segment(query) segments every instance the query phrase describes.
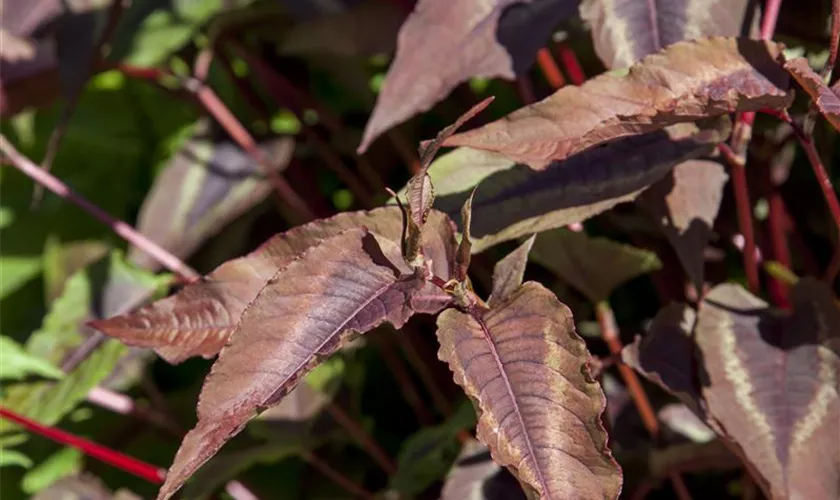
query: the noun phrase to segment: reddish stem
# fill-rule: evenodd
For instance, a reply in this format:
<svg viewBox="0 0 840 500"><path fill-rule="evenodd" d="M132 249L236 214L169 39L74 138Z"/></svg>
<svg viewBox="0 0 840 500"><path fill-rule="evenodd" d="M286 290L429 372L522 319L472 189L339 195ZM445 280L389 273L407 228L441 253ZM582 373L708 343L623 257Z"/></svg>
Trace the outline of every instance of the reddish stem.
<svg viewBox="0 0 840 500"><path fill-rule="evenodd" d="M771 243L772 255L773 259L779 262L787 268L791 268L791 260L787 237L788 233L784 217L785 209L783 200L777 186L773 186L768 200L769 204L769 217L768 221ZM774 299L774 303L779 307L787 309L790 305L788 298L788 287L783 283L775 279L770 279L768 282L770 292Z"/></svg>
<svg viewBox="0 0 840 500"><path fill-rule="evenodd" d="M773 36L777 23L782 0L767 0L765 4L764 10L761 22L760 33L760 37L764 40L770 40Z"/></svg>
<svg viewBox="0 0 840 500"><path fill-rule="evenodd" d="M387 131L387 135L398 154L406 164L410 173L414 175L420 172L422 168L419 157L416 150L412 147L407 139L397 126Z"/></svg>
<svg viewBox="0 0 840 500"><path fill-rule="evenodd" d="M579 86L583 84L586 80L586 75L573 49L564 42L560 42L556 46L559 53L559 57L572 84Z"/></svg>
<svg viewBox="0 0 840 500"><path fill-rule="evenodd" d="M564 86L566 83L561 71L548 48L544 47L537 52L537 62L543 75L548 83L556 90Z"/></svg>
<svg viewBox="0 0 840 500"><path fill-rule="evenodd" d="M70 447L78 449L87 455L97 459L123 471L141 478L153 484L163 484L165 470L85 439L55 428L43 425L0 406L0 417L19 425L29 431Z"/></svg>
<svg viewBox="0 0 840 500"><path fill-rule="evenodd" d="M130 225L115 218L86 199L73 191L64 183L50 173L42 169L17 151L11 143L0 133L0 150L11 163L15 167L29 177L62 198L72 202L109 227L117 234L128 242L146 253L158 261L164 266L188 281L192 281L201 277L198 273L184 263L177 257L138 232Z"/></svg>
<svg viewBox="0 0 840 500"><path fill-rule="evenodd" d="M388 367L389 371L393 374L405 399L412 408L419 423L425 426L431 425L433 421L433 417L426 407L419 394L404 363L395 349L389 335L388 337L382 336L377 343L380 354Z"/></svg>
<svg viewBox="0 0 840 500"><path fill-rule="evenodd" d="M391 457L383 450L369 433L343 410L339 407L332 403L327 405L326 409L332 418L353 437L362 448L386 473L390 475L395 473L397 469L396 465Z"/></svg>
<svg viewBox="0 0 840 500"><path fill-rule="evenodd" d="M376 497L371 493L345 476L311 453L304 451L299 454L307 463L323 475L331 480L358 498L373 500Z"/></svg>
<svg viewBox="0 0 840 500"><path fill-rule="evenodd" d="M528 105L536 102L536 99L533 86L528 75L524 74L518 77L515 82L515 87L520 99L524 104Z"/></svg>

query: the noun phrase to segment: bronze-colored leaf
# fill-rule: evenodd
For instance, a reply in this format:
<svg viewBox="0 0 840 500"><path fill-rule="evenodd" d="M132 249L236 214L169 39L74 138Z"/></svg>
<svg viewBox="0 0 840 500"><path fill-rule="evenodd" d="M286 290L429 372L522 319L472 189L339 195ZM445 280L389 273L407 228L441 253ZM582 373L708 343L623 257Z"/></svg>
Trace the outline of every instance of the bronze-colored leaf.
<svg viewBox="0 0 840 500"><path fill-rule="evenodd" d="M838 375L840 371L840 311L830 290L815 280L803 277L792 290L793 313L776 311L738 285L725 284L715 287L700 305L692 341L685 323L675 331L652 330L653 341L643 340L635 357L642 370L655 373L660 383L681 396L723 438L764 478L762 486L769 498L837 498L840 494L840 442L837 438L837 423L840 419L840 400L838 396ZM689 366L696 366L698 371L692 374Z"/></svg>
<svg viewBox="0 0 840 500"><path fill-rule="evenodd" d="M461 210L462 232L462 237L456 252L456 278L460 281L466 280L471 258L471 249L472 245L470 231L472 212L472 205L475 194L477 188L475 188L465 202Z"/></svg>
<svg viewBox="0 0 840 500"><path fill-rule="evenodd" d="M660 268L661 264L655 254L647 251L599 237L591 237L583 232L576 232L564 229L543 233L537 239L532 251L533 259L556 274L583 294L594 304L608 299L613 290L633 278Z"/></svg>
<svg viewBox="0 0 840 500"><path fill-rule="evenodd" d="M840 131L840 95L837 94L834 89L828 87L820 76L812 70L808 62L807 58L798 58L785 62L784 67L794 78L799 84L809 95L817 108L831 125Z"/></svg>
<svg viewBox="0 0 840 500"><path fill-rule="evenodd" d="M657 52L670 45L681 41L711 36L736 36L740 34L748 0L585 0L580 7L581 17L590 26L596 52L607 68L613 69L627 67L646 56Z"/></svg>
<svg viewBox="0 0 840 500"><path fill-rule="evenodd" d="M675 249L678 257L697 290L701 290L704 282L704 252L712 232L712 227L717 216L726 183L728 178L723 166L718 161L701 159L687 161L676 166L673 171L642 194L639 201L651 214Z"/></svg>
<svg viewBox="0 0 840 500"><path fill-rule="evenodd" d="M492 460L488 448L478 441L471 439L464 444L461 453L446 478L441 495L441 500L526 500L518 482L511 475Z"/></svg>
<svg viewBox="0 0 840 500"><path fill-rule="evenodd" d="M552 165L540 173L513 162L496 153L460 148L439 158L429 170L437 189L436 206L457 221L457 214L473 187L482 183L474 201L471 232L474 254L500 242L579 222L611 208L620 203L633 200L647 187L664 176L675 165L685 160L710 153L718 142L729 136L729 119L715 120L708 128L701 129L695 124L679 124L663 130L611 142Z"/></svg>
<svg viewBox="0 0 840 500"><path fill-rule="evenodd" d="M189 285L175 295L141 308L131 313L91 323L93 327L128 344L154 348L164 358L173 363L195 356L213 357L227 343L245 309L274 274L312 246L349 228L364 226L387 240L400 241L402 218L398 207L386 207L367 212L342 213L334 217L313 222L275 236L249 255L225 263L199 282ZM433 210L423 236L423 248L435 274L445 279L451 278L455 247L453 226L445 214ZM448 296L429 285L414 296L417 311L436 312L448 301Z"/></svg>
<svg viewBox="0 0 840 500"><path fill-rule="evenodd" d="M598 384L590 375L588 366L589 354L583 341L575 332L572 314L551 292L535 282L528 282L502 302L477 318L451 308L440 315L438 321L439 357L448 363L456 381L475 402L480 416L477 431L479 439L489 447L495 461L508 468L528 489L544 498L617 498L621 488L621 473L607 446L607 436L600 419L605 407L605 398Z"/></svg>
<svg viewBox="0 0 840 500"><path fill-rule="evenodd" d="M446 97L455 86L473 77L499 77L514 79L516 70L521 71L529 67L538 49L544 45L559 19L574 14L576 2L568 0L495 0L484 2L452 2L448 0L420 0L399 32L396 56L387 74L374 110L365 130L359 152L363 152L381 133L421 112L428 110L436 103ZM510 23L499 25L503 12L510 7L516 9ZM548 15L522 16L523 11L532 7L536 13L548 11ZM529 22L519 22L524 16Z"/></svg>
<svg viewBox="0 0 840 500"><path fill-rule="evenodd" d="M659 53L648 56L632 67L627 75L605 74L590 80L580 87L568 86L560 89L547 99L520 109L501 119L474 130L453 135L443 144L449 146L466 146L500 152L515 161L525 163L538 170L543 169L552 161L561 160L608 141L652 131L674 124L741 111L786 107L793 101L788 89L789 77L777 62L782 46L771 42L731 38L711 38L675 44Z"/></svg>
<svg viewBox="0 0 840 500"><path fill-rule="evenodd" d="M270 193L271 187L260 172L260 168L250 156L229 140L213 140L208 123L202 123L196 132L172 158L164 170L157 176L150 192L144 201L138 219L138 229L149 238L181 258L187 258L206 240L261 201ZM260 149L271 162L272 167L281 170L285 168L293 153L294 141L288 138L277 138L260 145ZM160 263L141 250L132 247L128 257L137 264L153 270L160 269Z"/></svg>
<svg viewBox="0 0 840 500"><path fill-rule="evenodd" d="M314 246L274 275L244 312L236 334L222 351L203 387L198 407L198 424L185 437L158 496L160 500L170 498L193 472L217 452L225 442L238 433L255 414L279 402L311 369L354 337L386 321L399 328L412 314L410 295L422 285L401 260L400 249L396 244L376 237L365 228L357 228L345 231Z"/></svg>
<svg viewBox="0 0 840 500"><path fill-rule="evenodd" d="M523 282L524 274L528 261L529 254L535 241L536 235L532 235L518 247L498 262L494 267L492 279L492 292L488 304L492 305L500 301L504 300L520 286Z"/></svg>

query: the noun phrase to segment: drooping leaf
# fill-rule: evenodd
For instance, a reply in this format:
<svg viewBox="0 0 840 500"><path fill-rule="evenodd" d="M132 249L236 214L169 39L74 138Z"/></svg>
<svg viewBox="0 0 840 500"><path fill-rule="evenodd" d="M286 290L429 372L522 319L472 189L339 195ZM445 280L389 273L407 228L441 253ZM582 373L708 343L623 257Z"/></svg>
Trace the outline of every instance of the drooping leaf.
<svg viewBox="0 0 840 500"><path fill-rule="evenodd" d="M344 11L294 25L286 35L280 49L281 53L296 56L324 53L352 57L367 57L379 54L391 54L395 48L398 32L408 13L396 3L386 3L376 0L364 0Z"/></svg>
<svg viewBox="0 0 840 500"><path fill-rule="evenodd" d="M472 245L470 231L472 212L472 205L476 191L474 188L470 195L465 202L461 210L461 217L462 237L456 252L456 277L459 281L463 281L467 279L467 272L470 264L471 256L471 249Z"/></svg>
<svg viewBox="0 0 840 500"><path fill-rule="evenodd" d="M444 477L458 454L458 446L457 437L458 433L475 425L475 414L471 404L467 402L459 407L455 413L442 424L421 429L404 442L397 458L398 470L390 479L390 488L407 497L416 497L436 481Z"/></svg>
<svg viewBox="0 0 840 500"><path fill-rule="evenodd" d="M2 440L0 440L0 468L4 467L19 466L27 469L32 467L33 463L31 459L24 454L16 450L6 448L3 444Z"/></svg>
<svg viewBox="0 0 840 500"><path fill-rule="evenodd" d="M176 363L193 356L214 357L228 341L246 308L277 270L287 265L312 246L347 229L363 226L389 240L399 241L402 230L402 215L396 207L386 207L367 212L342 213L334 217L313 222L275 236L249 255L223 264L202 280L186 287L177 294L128 314L90 323L93 327L128 344L153 348L166 360ZM452 225L444 214L432 210L427 225L430 230L424 231L422 244L426 258L432 261L432 269L440 278L447 279L452 275L451 264L454 260L454 235ZM449 298L429 285L424 294L415 296L417 310L437 312Z"/></svg>
<svg viewBox="0 0 840 500"><path fill-rule="evenodd" d="M374 110L366 127L359 151L364 152L373 140L387 130L420 112L425 111L444 98L457 85L473 77L500 77L511 79L515 77L515 70L521 71L530 65L538 49L542 47L559 19L573 14L576 3L568 0L551 0L550 15L534 16L522 15L529 7L542 12L548 10L546 0L494 0L487 2L450 2L446 0L421 0L400 30L396 56L387 74ZM521 4L512 14L509 24L499 26L504 9ZM498 39L497 33L504 34L504 39ZM528 19L530 23L523 23L522 18Z"/></svg>
<svg viewBox="0 0 840 500"><path fill-rule="evenodd" d="M65 447L49 456L48 458L31 469L26 473L21 482L21 489L25 492L31 495L47 488L56 482L79 473L82 467L82 453L78 449Z"/></svg>
<svg viewBox="0 0 840 500"><path fill-rule="evenodd" d="M605 404L604 394L588 370L589 354L583 341L575 332L571 312L548 290L535 282L527 282L505 300L477 318L451 308L438 317L439 357L448 363L456 381L475 402L480 414L477 431L479 439L488 445L496 462L507 467L533 492L545 498L617 498L621 488L621 472L609 453L606 433L600 420Z"/></svg>
<svg viewBox="0 0 840 500"><path fill-rule="evenodd" d="M762 108L783 108L791 104L792 96L788 91L788 76L777 61L782 47L776 43L733 38L711 38L675 44L659 53L647 57L632 67L627 75L605 74L590 80L580 87L568 86L560 89L547 99L520 109L501 119L474 130L453 135L444 144L448 146L466 146L500 152L515 161L525 163L538 170L543 169L553 160L561 160L608 141L652 131L677 123Z"/></svg>
<svg viewBox="0 0 840 500"><path fill-rule="evenodd" d="M660 268L661 264L655 254L647 251L599 237L591 237L583 232L576 232L564 229L543 233L536 240L532 253L533 259L556 274L564 281L568 283L585 295L594 304L608 299L612 292L627 281L638 276Z"/></svg>
<svg viewBox="0 0 840 500"><path fill-rule="evenodd" d="M632 200L648 186L663 177L676 163L711 152L715 144L729 135L728 120L722 119L701 130L694 124L679 124L664 130L618 140L574 156L562 162L556 162L544 171L536 172L522 165L518 165L498 154L461 148L443 156L433 163L429 171L437 190L436 206L455 220L460 209L473 187L482 183L474 201L471 232L474 254L500 242L582 221L623 202Z"/></svg>
<svg viewBox="0 0 840 500"><path fill-rule="evenodd" d="M817 108L831 125L840 131L840 97L833 88L829 88L821 77L815 72L811 68L806 58L797 58L792 60L785 62L784 67L808 94Z"/></svg>
<svg viewBox="0 0 840 500"><path fill-rule="evenodd" d="M673 171L642 194L639 201L651 214L675 249L678 257L697 290L701 290L704 282L704 251L708 243L723 195L723 189L729 177L719 162L711 160L689 160L676 166Z"/></svg>
<svg viewBox="0 0 840 500"><path fill-rule="evenodd" d="M775 310L737 285L719 285L707 294L699 309L691 341L691 324L670 322L670 331L656 330L629 354L644 372L654 375L654 379L677 394L692 408L756 470L764 479L762 486L770 498L833 498L840 495L839 469L840 443L836 438L836 423L840 417L840 400L837 395L837 374L840 370L840 311L830 290L815 280L802 278L792 290L793 312L788 314ZM691 373L685 366L697 366L698 373ZM684 365L681 361L696 359L695 365ZM682 367L678 372L667 367Z"/></svg>
<svg viewBox="0 0 840 500"><path fill-rule="evenodd" d="M596 52L607 68L613 69L627 67L646 56L658 52L668 46L681 41L713 36L736 36L740 34L748 0L685 0L681 1L665 0L585 0L580 7L581 17L590 26Z"/></svg>
<svg viewBox="0 0 840 500"><path fill-rule="evenodd" d="M535 241L536 235L532 235L516 249L499 261L494 267L492 281L492 293L488 302L491 306L496 303L504 300L522 284L530 252Z"/></svg>
<svg viewBox="0 0 840 500"><path fill-rule="evenodd" d="M12 339L4 335L0 335L0 349L3 359L0 365L0 380L6 380L10 379L19 380L31 375L56 379L60 379L63 375L62 371L54 365L46 360L28 353L24 348Z"/></svg>
<svg viewBox="0 0 840 500"><path fill-rule="evenodd" d="M208 238L213 236L228 224L264 199L271 192L271 187L254 160L230 140L213 140L209 124L202 122L196 132L170 160L165 168L157 177L142 206L136 226L144 235L179 257L187 258ZM276 138L259 146L263 153L270 161L270 167L284 170L293 152L293 140L286 138ZM132 247L129 256L132 261L146 268L155 270L160 268L160 263L136 247Z"/></svg>
<svg viewBox="0 0 840 500"><path fill-rule="evenodd" d="M441 494L441 500L524 500L525 496L518 482L508 473L491 459L490 451L485 445L476 440L470 440L463 445L462 451L448 475Z"/></svg>
<svg viewBox="0 0 840 500"><path fill-rule="evenodd" d="M170 498L193 472L217 452L224 443L240 431L255 414L279 402L311 369L354 337L386 321L399 327L412 315L411 294L422 288L422 283L401 260L401 253L397 244L376 236L363 227L347 230L312 247L272 277L245 311L230 344L223 349L204 385L198 407L198 424L185 437L170 469L158 498L162 500Z"/></svg>

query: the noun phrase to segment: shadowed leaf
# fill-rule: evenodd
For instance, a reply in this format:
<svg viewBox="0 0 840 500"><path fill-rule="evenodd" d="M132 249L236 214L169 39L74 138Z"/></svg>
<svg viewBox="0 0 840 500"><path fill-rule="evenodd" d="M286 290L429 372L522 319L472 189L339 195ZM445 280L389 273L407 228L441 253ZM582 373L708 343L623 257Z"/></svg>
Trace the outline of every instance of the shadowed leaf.
<svg viewBox="0 0 840 500"><path fill-rule="evenodd" d="M492 279L492 292L488 304L492 305L500 301L504 300L520 286L523 282L524 274L528 261L529 254L535 241L536 235L532 235L518 247L498 262L494 267Z"/></svg>
<svg viewBox="0 0 840 500"><path fill-rule="evenodd" d="M345 213L297 227L275 236L249 255L223 264L202 280L186 287L175 295L149 305L125 315L94 322L92 326L131 345L155 348L164 359L176 363L193 356L213 357L227 343L245 309L274 274L312 246L349 228L365 226L386 239L398 242L401 236L402 216L397 207L388 207L366 212ZM455 245L452 225L443 213L432 211L427 226L433 228L423 233L424 254L431 260L434 272L446 280L451 276ZM429 285L425 293L415 296L417 310L435 312L447 302L449 298Z"/></svg>
<svg viewBox="0 0 840 500"><path fill-rule="evenodd" d="M546 41L559 18L573 15L576 2L565 0L495 0L484 2L451 2L447 0L420 0L399 32L396 56L387 74L374 110L366 127L359 151L364 152L374 139L387 130L421 112L429 110L433 105L446 97L455 86L473 77L499 77L514 79L516 70L521 71L531 65L536 52ZM509 22L500 26L500 20L505 9L512 6L514 10ZM537 13L550 10L552 14L529 16L527 10L532 8Z"/></svg>
<svg viewBox="0 0 840 500"><path fill-rule="evenodd" d="M697 290L702 289L704 278L704 251L708 243L723 195L723 189L729 177L719 162L711 160L690 160L676 166L673 171L642 194L639 201L651 214L675 249L678 257Z"/></svg>
<svg viewBox="0 0 840 500"><path fill-rule="evenodd" d="M645 188L662 177L677 163L711 152L715 144L729 135L728 119L713 122L713 128L700 129L694 124L678 124L664 130L618 140L574 156L562 162L554 162L545 171L536 172L523 165L517 165L497 153L461 148L440 157L429 170L437 190L436 206L456 220L458 212L474 186L482 183L473 204L472 251L477 253L500 242L582 221L621 203L635 199Z"/></svg>
<svg viewBox="0 0 840 500"><path fill-rule="evenodd" d="M600 420L605 404L604 394L588 370L589 354L583 341L575 332L571 312L548 290L535 282L527 282L506 300L477 318L453 309L446 310L438 318L439 357L450 365L455 380L475 402L480 415L477 431L479 439L488 445L496 462L507 467L531 490L544 498L617 498L621 488L621 473L607 446L607 436Z"/></svg>
<svg viewBox="0 0 840 500"><path fill-rule="evenodd" d="M840 311L830 290L815 280L803 278L792 290L793 313L787 314L775 310L737 285L718 285L707 295L698 312L693 345L687 332L654 332L655 341L642 341L636 360L644 371L656 371L664 386L679 394L690 407L704 406L706 422L738 451L765 480L762 485L770 498L834 498L840 496L840 446L836 424L840 418L840 402L837 395L837 379L840 372ZM681 365L685 360L686 347L696 349L696 364ZM682 374L654 366L666 364L681 368ZM698 366L699 372L692 375L685 366Z"/></svg>
<svg viewBox="0 0 840 500"><path fill-rule="evenodd" d="M167 166L158 176L140 211L137 226L143 234L181 258L189 257L205 240L213 236L231 222L264 199L271 190L271 185L262 176L260 168L250 156L229 140L214 140L208 136L210 132L206 122L172 158ZM260 145L263 155L271 159L272 167L283 170L290 159L294 148L292 139L278 138ZM128 256L135 262L149 269L160 269L159 262L133 246Z"/></svg>
<svg viewBox="0 0 840 500"><path fill-rule="evenodd" d="M478 441L471 439L465 443L457 460L446 479L441 496L441 500L524 500L525 496L518 482L504 469L494 462L487 447Z"/></svg>
<svg viewBox="0 0 840 500"><path fill-rule="evenodd" d="M379 54L391 54L395 48L398 32L408 13L396 3L377 0L365 0L344 11L294 25L286 35L280 49L281 53L291 55L304 55L324 53L352 57L367 57Z"/></svg>
<svg viewBox="0 0 840 500"><path fill-rule="evenodd" d="M741 111L756 110L760 108L783 108L790 104L793 96L787 92L789 77L776 61L781 52L781 46L774 43L730 38L712 38L675 44L659 53L648 56L631 68L626 76L606 74L590 80L580 87L568 86L560 89L547 99L518 110L504 118L474 130L453 135L443 144L449 146L466 146L500 152L515 161L525 163L538 170L543 169L553 160L561 160L610 140L657 130L669 125Z"/></svg>
<svg viewBox="0 0 840 500"><path fill-rule="evenodd" d="M456 252L456 278L460 281L466 280L471 258L471 249L472 245L470 232L472 212L472 203L477 189L473 189L470 195L465 202L461 210L461 217L462 237Z"/></svg>
<svg viewBox="0 0 840 500"><path fill-rule="evenodd" d="M593 304L606 300L615 289L633 278L660 268L661 264L655 254L650 252L603 238L589 236L583 232L576 232L564 229L543 233L537 239L532 252L533 260L546 267L586 296Z"/></svg>
<svg viewBox="0 0 840 500"><path fill-rule="evenodd" d="M831 88L827 86L821 76L814 72L811 68L806 58L798 58L785 62L784 66L799 84L808 94L817 108L831 125L840 131L840 96Z"/></svg>
<svg viewBox="0 0 840 500"><path fill-rule="evenodd" d="M399 328L412 315L411 296L422 284L401 260L400 250L396 243L378 239L364 227L347 230L312 247L272 277L244 312L236 334L222 351L203 387L198 407L198 424L184 438L158 497L163 500L171 497L191 474L217 452L224 443L243 429L246 423L258 413L278 403L310 370L354 337L386 321Z"/></svg>
<svg viewBox="0 0 840 500"><path fill-rule="evenodd" d="M646 56L657 52L670 45L681 41L713 36L739 36L748 0L585 0L580 7L581 17L591 27L595 50L608 69L627 67Z"/></svg>

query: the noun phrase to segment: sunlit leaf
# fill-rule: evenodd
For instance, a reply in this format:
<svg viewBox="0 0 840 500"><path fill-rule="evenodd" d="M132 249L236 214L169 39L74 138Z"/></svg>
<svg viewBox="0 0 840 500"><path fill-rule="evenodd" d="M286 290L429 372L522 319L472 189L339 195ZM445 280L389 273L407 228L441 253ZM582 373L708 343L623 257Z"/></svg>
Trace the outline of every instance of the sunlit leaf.
<svg viewBox="0 0 840 500"><path fill-rule="evenodd" d="M690 316L679 322L679 314L673 314L639 344L629 350L629 361L667 388L676 393L741 454L764 479L761 485L770 498L833 498L840 495L837 464L840 459L840 443L836 438L836 423L840 417L840 401L837 396L837 374L840 370L840 311L830 290L815 280L803 277L791 291L793 312L788 314L774 310L738 285L719 285L709 292L700 306L693 329ZM697 373L686 370L686 366L697 366Z"/></svg>
<svg viewBox="0 0 840 500"><path fill-rule="evenodd" d="M729 135L728 121L722 120L702 129L693 124L681 124L659 131L614 141L559 162L553 162L545 171L536 172L523 165L518 165L496 153L460 148L439 158L429 170L437 191L436 207L457 221L457 214L473 187L481 183L474 202L471 232L474 252L479 252L500 242L582 221L623 202L633 200L645 188L665 175L676 163L711 152L715 144Z"/></svg>
<svg viewBox="0 0 840 500"><path fill-rule="evenodd" d="M477 318L453 309L446 310L438 318L439 357L448 363L456 381L475 402L480 415L477 431L479 439L488 445L496 462L507 467L533 492L545 498L617 498L621 489L621 473L607 446L607 435L600 420L606 402L599 385L591 376L588 368L589 354L583 341L575 332L571 312L548 290L535 282L527 282L508 298Z"/></svg>
<svg viewBox="0 0 840 500"><path fill-rule="evenodd" d="M840 131L840 97L834 89L828 87L823 79L816 73L811 68L806 58L797 58L784 63L784 67L788 71L811 98L813 102L829 123Z"/></svg>
<svg viewBox="0 0 840 500"><path fill-rule="evenodd" d="M591 302L596 303L607 299L615 289L631 279L660 268L661 264L655 254L641 249L609 240L605 238L591 237L584 233L563 229L544 233L538 237L532 251L532 259L557 274L560 278L584 294Z"/></svg>
<svg viewBox="0 0 840 500"><path fill-rule="evenodd" d="M535 241L536 235L532 235L516 249L499 261L494 267L492 279L492 293L488 302L491 306L496 303L504 300L520 286L523 282L525 269L527 265L530 252Z"/></svg>
<svg viewBox="0 0 840 500"><path fill-rule="evenodd" d="M186 287L177 294L128 314L91 323L96 328L131 345L155 348L160 355L172 363L194 356L214 357L228 341L246 308L277 270L287 265L312 246L347 229L363 226L389 240L399 241L402 233L402 215L395 206L366 212L345 213L297 227L274 237L246 257L232 260L222 265L202 280ZM432 211L427 225L432 229L423 233L423 247L435 273L445 279L450 278L455 246L452 225L443 213ZM416 297L417 310L436 312L449 299L436 289L427 286L427 293Z"/></svg>
<svg viewBox="0 0 840 500"><path fill-rule="evenodd" d="M0 363L0 379L12 379L19 380L31 375L59 379L63 376L63 372L51 363L41 358L28 353L24 348L12 339L6 336L0 335L0 353L2 353L2 363Z"/></svg>
<svg viewBox="0 0 840 500"><path fill-rule="evenodd" d="M195 133L169 161L167 166L157 177L142 206L137 222L137 228L146 236L181 258L187 258L206 240L266 197L272 189L253 158L230 140L214 140L210 126L205 121ZM291 158L294 146L292 139L276 138L259 145L272 168L283 170ZM160 262L133 246L129 254L131 260L148 269L160 269Z"/></svg>
<svg viewBox="0 0 840 500"><path fill-rule="evenodd" d="M359 150L363 152L380 134L420 112L426 111L449 94L454 87L474 77L499 77L514 79L516 71L527 69L537 51L546 41L559 19L573 14L576 3L568 0L554 0L548 9L545 0L496 0L485 2L451 2L447 0L420 0L399 32L396 57L389 70L363 137ZM503 30L500 21L504 9L521 4L518 12L514 10L509 27ZM544 14L532 17L523 14L524 10L533 7ZM529 18L530 23L521 23L521 17ZM516 59L528 61L518 65Z"/></svg>
<svg viewBox="0 0 840 500"><path fill-rule="evenodd" d="M701 290L704 282L704 252L712 232L712 228L720 206L728 176L720 163L712 160L690 160L676 166L670 174L653 185L639 198L639 202L649 211L675 249L678 257L697 290Z"/></svg>
<svg viewBox="0 0 840 500"><path fill-rule="evenodd" d="M659 53L648 56L632 67L626 75L605 74L588 81L580 87L568 86L560 89L547 99L518 110L504 118L474 130L453 135L444 144L448 146L466 146L500 152L515 161L525 163L536 169L544 169L552 161L561 160L608 141L657 130L669 125L741 111L787 107L793 96L787 92L789 77L777 62L782 47L776 43L732 38L712 38L675 44Z"/></svg>
<svg viewBox="0 0 840 500"><path fill-rule="evenodd" d="M255 414L279 402L314 367L353 338L386 321L399 327L412 315L411 295L423 286L403 261L398 244L375 236L362 227L347 230L312 247L272 277L245 311L236 333L221 353L203 387L198 408L198 424L185 437L159 494L159 499L169 499L193 472L217 452L224 443L240 431Z"/></svg>
<svg viewBox="0 0 840 500"><path fill-rule="evenodd" d="M525 496L518 482L508 473L491 459L490 452L486 446L475 440L469 440L464 444L459 456L447 477L441 493L441 500L524 500Z"/></svg>
<svg viewBox="0 0 840 500"><path fill-rule="evenodd" d="M590 26L596 52L609 69L628 67L645 56L658 52L673 43L710 36L736 36L741 34L741 27L748 2L744 0L585 0L581 5L581 17Z"/></svg>

